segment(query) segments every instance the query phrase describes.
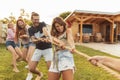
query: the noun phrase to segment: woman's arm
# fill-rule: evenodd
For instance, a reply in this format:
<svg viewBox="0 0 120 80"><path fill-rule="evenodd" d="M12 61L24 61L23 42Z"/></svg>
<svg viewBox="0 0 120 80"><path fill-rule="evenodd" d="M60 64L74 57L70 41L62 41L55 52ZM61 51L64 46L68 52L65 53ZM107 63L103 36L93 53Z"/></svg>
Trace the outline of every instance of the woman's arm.
<svg viewBox="0 0 120 80"><path fill-rule="evenodd" d="M21 39L28 38L30 37L26 34L22 35L20 35L20 37Z"/></svg>
<svg viewBox="0 0 120 80"><path fill-rule="evenodd" d="M43 27L42 31L43 29L43 33L45 36L49 36L50 38L50 31L48 31L47 27Z"/></svg>
<svg viewBox="0 0 120 80"><path fill-rule="evenodd" d="M67 31L67 40L69 44L71 49L75 49L75 45L74 40L72 35L72 31L71 28L68 28Z"/></svg>

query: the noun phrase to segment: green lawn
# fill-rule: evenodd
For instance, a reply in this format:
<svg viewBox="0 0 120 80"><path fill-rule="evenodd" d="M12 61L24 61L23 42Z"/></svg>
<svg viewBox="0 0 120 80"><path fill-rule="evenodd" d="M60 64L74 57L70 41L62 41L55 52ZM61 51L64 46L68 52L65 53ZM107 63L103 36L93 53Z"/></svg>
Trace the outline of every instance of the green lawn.
<svg viewBox="0 0 120 80"><path fill-rule="evenodd" d="M76 70L74 76L75 77L74 80L117 80L117 79L113 77L113 76L102 69L92 65L86 60L86 58L79 56L81 55L75 54L74 55L75 62L76 68ZM18 67L20 71L19 73L16 73L12 71L11 60L11 55L6 49L4 44L0 44L0 80L25 80L28 70L26 68L25 70L26 63L22 61L23 62L18 62ZM92 48L87 48L83 46L76 46L77 50L78 50L87 54L90 56L97 55L103 55L112 56L105 53L95 50L91 49ZM39 70L43 72L44 76L41 80L47 80L47 70L46 65L43 58L42 59L39 64L38 66ZM35 74L33 80L34 80L34 79L36 75Z"/></svg>

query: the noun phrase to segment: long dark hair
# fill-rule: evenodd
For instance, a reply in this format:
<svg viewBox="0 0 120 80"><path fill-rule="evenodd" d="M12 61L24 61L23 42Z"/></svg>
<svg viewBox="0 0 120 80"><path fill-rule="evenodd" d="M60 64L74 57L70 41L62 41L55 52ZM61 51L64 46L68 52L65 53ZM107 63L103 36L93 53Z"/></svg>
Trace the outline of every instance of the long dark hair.
<svg viewBox="0 0 120 80"><path fill-rule="evenodd" d="M23 19L18 19L16 23L16 35L17 39L20 35L26 34L26 24ZM21 28L18 24L19 21L21 21L25 24L23 26L25 27Z"/></svg>
<svg viewBox="0 0 120 80"><path fill-rule="evenodd" d="M53 19L51 31L51 35L57 37L59 36L59 32L56 30L55 25L57 23L64 27L63 34L65 32L67 27L66 28L66 24L64 20L60 17L57 17Z"/></svg>

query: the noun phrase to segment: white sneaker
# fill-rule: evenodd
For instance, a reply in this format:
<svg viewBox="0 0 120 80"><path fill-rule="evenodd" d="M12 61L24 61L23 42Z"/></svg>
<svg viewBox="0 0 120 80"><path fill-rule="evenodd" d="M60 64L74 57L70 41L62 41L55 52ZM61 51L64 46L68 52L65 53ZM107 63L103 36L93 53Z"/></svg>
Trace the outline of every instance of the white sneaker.
<svg viewBox="0 0 120 80"><path fill-rule="evenodd" d="M26 65L25 68L28 69L29 67L30 66Z"/></svg>
<svg viewBox="0 0 120 80"><path fill-rule="evenodd" d="M32 73L28 73L26 80L32 80L33 77Z"/></svg>

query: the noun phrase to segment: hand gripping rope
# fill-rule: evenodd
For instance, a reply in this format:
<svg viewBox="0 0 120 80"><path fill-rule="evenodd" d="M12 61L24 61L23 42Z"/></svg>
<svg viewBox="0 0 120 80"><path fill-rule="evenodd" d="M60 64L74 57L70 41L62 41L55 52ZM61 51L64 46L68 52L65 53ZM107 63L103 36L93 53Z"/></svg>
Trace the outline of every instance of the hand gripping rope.
<svg viewBox="0 0 120 80"><path fill-rule="evenodd" d="M104 69L106 71L115 77L120 80L120 74L112 69L98 62L97 61L97 66ZM45 42L43 41L47 42L51 42L52 44L60 47L60 44L54 41L52 38L55 38L53 37L49 39L41 38L39 38L33 42L41 41ZM74 52L80 55L81 56L82 56L88 59L91 57L83 53L78 51L78 50L75 49ZM71 48L64 46L65 49L70 50L71 50Z"/></svg>

